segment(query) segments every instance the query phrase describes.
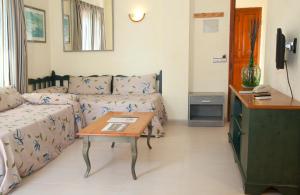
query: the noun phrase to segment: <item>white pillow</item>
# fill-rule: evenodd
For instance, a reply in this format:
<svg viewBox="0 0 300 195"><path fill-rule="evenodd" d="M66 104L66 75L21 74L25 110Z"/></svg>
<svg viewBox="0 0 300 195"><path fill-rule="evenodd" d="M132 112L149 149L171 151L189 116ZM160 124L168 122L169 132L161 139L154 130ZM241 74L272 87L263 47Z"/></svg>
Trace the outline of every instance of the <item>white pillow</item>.
<svg viewBox="0 0 300 195"><path fill-rule="evenodd" d="M0 88L0 112L15 108L20 105L24 103L25 101L22 97L20 93L14 88L10 87L6 87L4 88Z"/></svg>
<svg viewBox="0 0 300 195"><path fill-rule="evenodd" d="M92 95L110 95L111 93L111 85L112 77L110 76L101 76L97 77L70 77L69 84L69 88L68 92L73 94Z"/></svg>
<svg viewBox="0 0 300 195"><path fill-rule="evenodd" d="M156 91L156 74L151 74L147 75L140 76L120 77L114 77L113 86L113 94L118 95L140 94L148 94L155 93Z"/></svg>
<svg viewBox="0 0 300 195"><path fill-rule="evenodd" d="M71 104L74 102L79 102L79 99L77 95L72 94L54 93L26 93L21 96L25 99L25 100L32 104L45 105L62 105Z"/></svg>

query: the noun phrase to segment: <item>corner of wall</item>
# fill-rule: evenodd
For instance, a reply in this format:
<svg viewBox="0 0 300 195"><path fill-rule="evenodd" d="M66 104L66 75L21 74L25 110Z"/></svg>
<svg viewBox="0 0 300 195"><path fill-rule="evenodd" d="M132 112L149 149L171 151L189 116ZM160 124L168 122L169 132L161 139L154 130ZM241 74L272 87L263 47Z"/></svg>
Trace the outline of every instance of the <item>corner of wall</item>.
<svg viewBox="0 0 300 195"><path fill-rule="evenodd" d="M33 7L40 9L45 10L46 16L46 43L41 43L29 42L27 43L28 63L28 77L30 78L34 78L46 76L50 74L51 70L50 49L51 37L49 21L50 21L49 1L24 0L24 4Z"/></svg>

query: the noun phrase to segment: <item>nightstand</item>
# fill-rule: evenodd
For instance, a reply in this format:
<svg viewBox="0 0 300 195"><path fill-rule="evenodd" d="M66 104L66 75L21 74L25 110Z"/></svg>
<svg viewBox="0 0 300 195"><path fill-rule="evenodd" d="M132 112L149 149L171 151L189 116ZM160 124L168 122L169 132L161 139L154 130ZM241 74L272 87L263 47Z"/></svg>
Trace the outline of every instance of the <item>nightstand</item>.
<svg viewBox="0 0 300 195"><path fill-rule="evenodd" d="M189 93L189 121L188 119L189 126L209 127L213 127L224 126L224 116L225 94L220 92L211 92L207 93L203 92L192 92L194 93Z"/></svg>

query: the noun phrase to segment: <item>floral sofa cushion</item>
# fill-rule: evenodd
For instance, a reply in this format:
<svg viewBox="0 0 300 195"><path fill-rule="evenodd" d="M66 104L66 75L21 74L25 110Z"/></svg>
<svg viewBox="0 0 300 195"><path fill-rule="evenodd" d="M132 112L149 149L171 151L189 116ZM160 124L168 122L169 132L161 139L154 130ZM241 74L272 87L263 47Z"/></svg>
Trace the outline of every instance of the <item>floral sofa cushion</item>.
<svg viewBox="0 0 300 195"><path fill-rule="evenodd" d="M68 92L68 88L63 86L62 87L58 86L50 86L52 87L48 87L43 89L39 89L32 92L33 93L66 93Z"/></svg>
<svg viewBox="0 0 300 195"><path fill-rule="evenodd" d="M112 77L110 76L101 76L97 77L70 77L69 85L69 89L68 92L73 94L88 95L107 95L111 94L111 85Z"/></svg>
<svg viewBox="0 0 300 195"><path fill-rule="evenodd" d="M120 95L139 94L151 94L156 92L156 74L151 74L147 75L141 76L119 77L114 77L113 86L113 94L116 95Z"/></svg>
<svg viewBox="0 0 300 195"><path fill-rule="evenodd" d="M0 88L0 112L15 108L24 103L25 102L20 93L17 92L17 90L11 87L8 87L4 88Z"/></svg>

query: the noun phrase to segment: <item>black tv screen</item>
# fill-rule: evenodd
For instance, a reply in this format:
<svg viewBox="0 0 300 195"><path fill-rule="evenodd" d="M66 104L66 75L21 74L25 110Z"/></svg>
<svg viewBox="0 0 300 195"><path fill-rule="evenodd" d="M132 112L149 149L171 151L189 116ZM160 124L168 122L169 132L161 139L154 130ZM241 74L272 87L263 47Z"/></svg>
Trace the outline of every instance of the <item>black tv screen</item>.
<svg viewBox="0 0 300 195"><path fill-rule="evenodd" d="M284 69L285 57L285 46L286 42L284 34L283 34L281 29L279 27L277 30L277 38L276 55L276 68L279 69Z"/></svg>

